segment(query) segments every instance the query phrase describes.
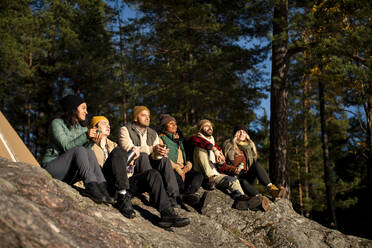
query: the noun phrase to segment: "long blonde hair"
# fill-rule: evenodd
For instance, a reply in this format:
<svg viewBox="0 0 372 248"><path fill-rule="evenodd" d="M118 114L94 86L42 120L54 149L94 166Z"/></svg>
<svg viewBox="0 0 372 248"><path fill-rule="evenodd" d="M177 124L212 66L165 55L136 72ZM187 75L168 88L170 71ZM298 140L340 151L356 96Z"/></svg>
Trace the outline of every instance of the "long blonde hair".
<svg viewBox="0 0 372 248"><path fill-rule="evenodd" d="M245 142L251 145L254 155L254 157L256 160L258 156L256 146L254 142L253 142L248 134L248 132L246 138L243 142ZM240 149L238 147L237 138L238 132L236 132L234 137L233 138L232 142L233 144L233 149L234 147L235 154L239 153Z"/></svg>

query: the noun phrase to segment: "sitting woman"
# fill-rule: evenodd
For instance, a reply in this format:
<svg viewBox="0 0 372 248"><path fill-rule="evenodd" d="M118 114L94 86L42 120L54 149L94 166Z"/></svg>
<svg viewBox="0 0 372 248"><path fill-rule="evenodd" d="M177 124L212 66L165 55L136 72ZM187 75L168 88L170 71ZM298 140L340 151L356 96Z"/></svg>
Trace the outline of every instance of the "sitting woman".
<svg viewBox="0 0 372 248"><path fill-rule="evenodd" d="M237 175L244 192L249 196L258 196L259 193L255 186L257 178L260 183L266 187L274 202L278 200L285 194L285 189L281 186L279 190L275 185L271 183L267 173L257 161L257 156L258 158L256 147L253 141L249 137L247 129L243 126L238 126L234 128L233 135L233 139L229 139L224 142L224 153L227 159L227 163L233 166L227 166L225 173L230 174Z"/></svg>
<svg viewBox="0 0 372 248"><path fill-rule="evenodd" d="M91 143L89 139L96 139L99 135L94 128L88 130L85 123L87 113L87 105L81 97L73 95L68 95L62 99L61 104L64 112L62 116L53 120L51 124L51 134L49 138L49 144L45 155L42 162L42 167L48 171L53 177L71 185L78 181L83 180L86 189L82 193L90 198L97 203L114 203L114 199L109 196L105 179L93 151L89 147Z"/></svg>
<svg viewBox="0 0 372 248"><path fill-rule="evenodd" d="M177 215L171 205L160 172L154 169L147 163L142 163L141 159L148 159L147 153L141 153L137 147L133 148L128 152L107 137L110 135L110 124L108 119L103 116L93 116L90 126L99 130L101 134L94 144L92 148L101 166L103 166L103 173L108 182L108 186L110 193L115 194L117 198L117 202L114 206L126 217L130 219L136 217L131 201L131 196L138 196L144 192L148 192L150 196L150 200L160 213L161 218L158 222L159 227L180 227L188 225L191 221L187 218L184 218Z"/></svg>
<svg viewBox="0 0 372 248"><path fill-rule="evenodd" d="M200 211L204 204L207 196L207 192L204 192L203 196L201 197L196 194L201 185L203 181L204 177L201 173L192 170L192 163L186 157L186 153L183 144L182 134L179 133L177 125L175 118L167 114L163 114L160 116L161 126L161 132L159 136L165 145L167 145L169 150L168 157L170 160L176 176L177 181L181 195L181 201L190 205Z"/></svg>

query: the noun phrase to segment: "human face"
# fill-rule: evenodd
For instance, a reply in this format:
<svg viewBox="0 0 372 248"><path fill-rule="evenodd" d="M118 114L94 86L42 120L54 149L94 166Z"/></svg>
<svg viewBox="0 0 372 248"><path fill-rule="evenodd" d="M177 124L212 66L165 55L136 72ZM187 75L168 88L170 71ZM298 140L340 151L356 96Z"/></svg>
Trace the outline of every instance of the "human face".
<svg viewBox="0 0 372 248"><path fill-rule="evenodd" d="M246 131L243 130L239 130L236 134L237 139L238 141L242 141L246 140L247 136L247 135Z"/></svg>
<svg viewBox="0 0 372 248"><path fill-rule="evenodd" d="M86 118L87 113L88 115L87 109L87 105L85 102L81 104L77 107L77 117L79 121L84 121Z"/></svg>
<svg viewBox="0 0 372 248"><path fill-rule="evenodd" d="M140 112L137 117L137 121L138 125L144 127L148 127L150 124L150 112L146 110L144 110Z"/></svg>
<svg viewBox="0 0 372 248"><path fill-rule="evenodd" d="M212 136L213 132L213 128L211 123L210 122L206 122L202 127L202 133L207 136L210 137L208 136Z"/></svg>
<svg viewBox="0 0 372 248"><path fill-rule="evenodd" d="M102 135L106 136L106 137L110 135L110 125L108 121L106 120L100 120L102 121L98 122L97 127L100 131L101 129Z"/></svg>
<svg viewBox="0 0 372 248"><path fill-rule="evenodd" d="M167 123L166 128L166 132L167 132L171 134L176 134L177 130L177 123L175 121L171 121Z"/></svg>

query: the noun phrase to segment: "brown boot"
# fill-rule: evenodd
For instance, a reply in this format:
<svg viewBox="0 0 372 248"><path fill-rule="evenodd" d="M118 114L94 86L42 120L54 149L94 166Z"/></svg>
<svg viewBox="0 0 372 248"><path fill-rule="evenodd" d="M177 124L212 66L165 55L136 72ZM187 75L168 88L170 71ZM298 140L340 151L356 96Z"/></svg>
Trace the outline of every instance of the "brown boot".
<svg viewBox="0 0 372 248"><path fill-rule="evenodd" d="M284 195L286 191L284 187L281 186L280 188L276 187L274 184L271 184L271 185L267 187L268 192L271 196L272 197L272 201L276 202L277 201L281 199Z"/></svg>

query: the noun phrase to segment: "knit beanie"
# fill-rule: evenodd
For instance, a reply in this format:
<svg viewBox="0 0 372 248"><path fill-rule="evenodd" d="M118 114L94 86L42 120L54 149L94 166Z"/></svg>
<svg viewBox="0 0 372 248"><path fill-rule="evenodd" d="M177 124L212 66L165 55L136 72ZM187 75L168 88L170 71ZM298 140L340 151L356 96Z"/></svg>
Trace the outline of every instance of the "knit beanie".
<svg viewBox="0 0 372 248"><path fill-rule="evenodd" d="M77 109L77 107L81 104L85 102L81 97L74 95L66 95L61 101L61 105L64 112L70 112Z"/></svg>
<svg viewBox="0 0 372 248"><path fill-rule="evenodd" d="M203 127L204 125L205 124L209 122L212 126L214 124L210 123L212 122L206 119L201 119L203 120L200 120L197 126L199 132Z"/></svg>
<svg viewBox="0 0 372 248"><path fill-rule="evenodd" d="M133 116L132 121L135 122L139 113L143 111L143 110L147 110L149 112L151 111L145 106L135 106L133 109Z"/></svg>
<svg viewBox="0 0 372 248"><path fill-rule="evenodd" d="M161 126L166 126L169 122L174 121L176 122L176 119L168 114L161 114L160 118L160 122Z"/></svg>
<svg viewBox="0 0 372 248"><path fill-rule="evenodd" d="M100 121L105 120L108 122L110 121L104 116L93 116L90 123L89 127L92 128L96 126Z"/></svg>
<svg viewBox="0 0 372 248"><path fill-rule="evenodd" d="M233 133L233 137L235 137L236 133L240 130L244 130L248 135L248 129L244 127L246 126L243 125L238 125L234 127Z"/></svg>

